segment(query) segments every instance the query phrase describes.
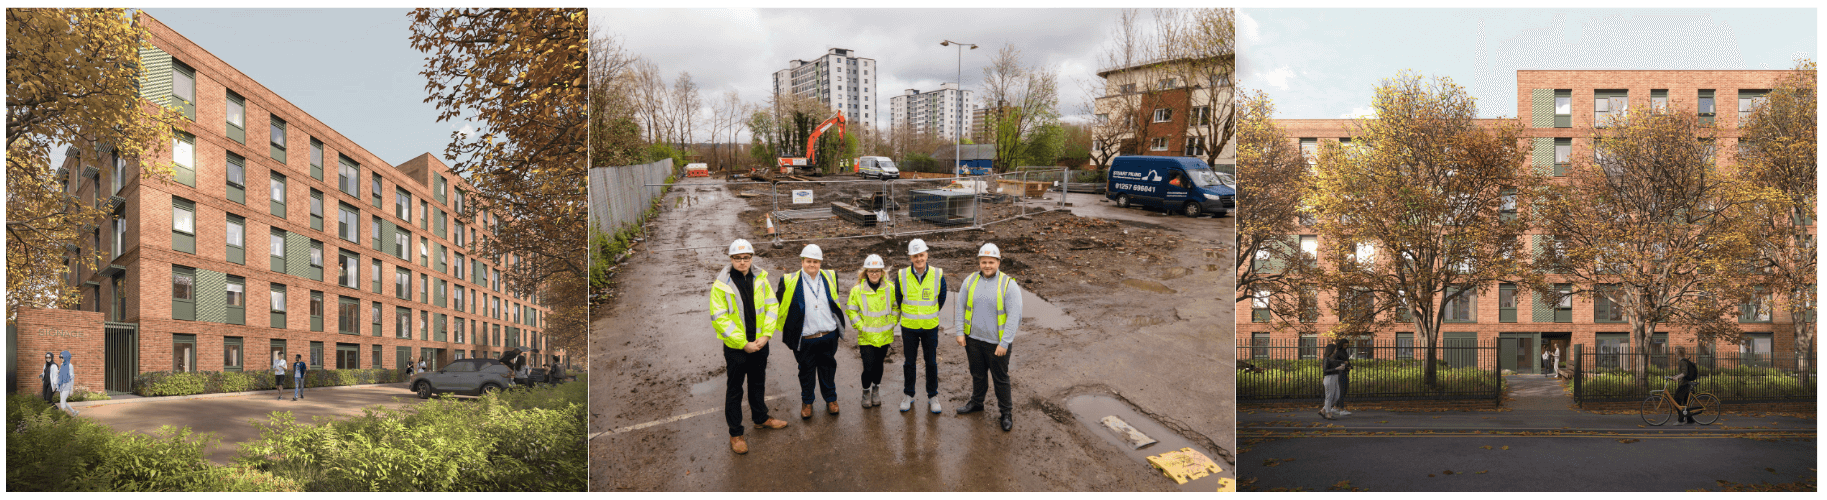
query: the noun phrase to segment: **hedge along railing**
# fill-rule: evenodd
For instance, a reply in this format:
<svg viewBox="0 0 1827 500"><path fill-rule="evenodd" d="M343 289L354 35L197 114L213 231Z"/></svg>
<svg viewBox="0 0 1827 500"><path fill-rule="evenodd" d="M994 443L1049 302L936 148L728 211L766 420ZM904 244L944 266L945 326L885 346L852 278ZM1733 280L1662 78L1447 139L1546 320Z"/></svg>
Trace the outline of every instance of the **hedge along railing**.
<svg viewBox="0 0 1827 500"><path fill-rule="evenodd" d="M1425 385L1425 348L1390 344L1386 345L1362 344L1350 348L1352 356L1346 399L1358 401L1441 400L1489 400L1496 404L1500 399L1505 386L1500 371L1478 368L1478 359L1495 359L1496 346L1470 346L1442 347L1435 365L1437 386ZM1242 400L1322 400L1324 396L1322 357L1325 351L1324 344L1301 345L1297 343L1247 344L1251 341L1244 338L1245 345L1238 345L1237 399Z"/></svg>
<svg viewBox="0 0 1827 500"><path fill-rule="evenodd" d="M1817 399L1818 390L1814 382L1814 370L1803 372L1797 369L1799 356L1794 353L1762 354L1721 353L1707 356L1694 356L1698 372L1697 384L1700 390L1716 395L1726 404L1768 402L1809 401ZM1679 374L1679 365L1675 356L1660 352L1652 353L1647 368L1648 388L1636 386L1634 368L1641 358L1627 353L1595 352L1588 345L1577 345L1570 360L1573 376L1570 381L1576 402L1585 403L1638 401L1647 398L1650 390L1676 387L1661 378Z"/></svg>
<svg viewBox="0 0 1827 500"><path fill-rule="evenodd" d="M140 373L134 377L133 392L141 396L175 396L267 390L275 390L274 378L270 371L214 372L210 371L190 372L157 371ZM335 370L331 369L310 370L306 372L305 387L326 387L405 382L405 375L401 370L380 368ZM285 378L289 389L292 379L289 373Z"/></svg>

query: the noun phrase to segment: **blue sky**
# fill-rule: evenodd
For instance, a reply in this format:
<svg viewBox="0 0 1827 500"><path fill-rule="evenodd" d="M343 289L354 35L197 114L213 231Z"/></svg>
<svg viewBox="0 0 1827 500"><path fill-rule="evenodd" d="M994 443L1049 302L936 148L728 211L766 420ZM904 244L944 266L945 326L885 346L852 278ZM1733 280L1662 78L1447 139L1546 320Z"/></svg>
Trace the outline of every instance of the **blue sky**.
<svg viewBox="0 0 1827 500"><path fill-rule="evenodd" d="M1408 68L1427 76L1448 76L1478 99L1483 117L1516 116L1515 71L1522 69L1781 69L1791 67L1797 57L1818 59L1816 10L1804 9L1273 9L1240 8L1239 85L1265 91L1277 104L1279 118L1339 118L1367 114L1375 83Z"/></svg>
<svg viewBox="0 0 1827 500"><path fill-rule="evenodd" d="M426 152L441 156L459 122L436 122L436 107L424 101L426 80L418 74L424 63L424 55L410 47L408 9L172 9L148 8L147 13L390 164L396 165Z"/></svg>

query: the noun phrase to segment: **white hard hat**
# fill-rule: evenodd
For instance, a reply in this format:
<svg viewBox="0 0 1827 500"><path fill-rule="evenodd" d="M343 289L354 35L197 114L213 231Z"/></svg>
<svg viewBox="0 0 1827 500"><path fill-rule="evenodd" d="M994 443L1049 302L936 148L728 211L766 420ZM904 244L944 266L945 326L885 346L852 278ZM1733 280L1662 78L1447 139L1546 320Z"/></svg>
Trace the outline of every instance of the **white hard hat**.
<svg viewBox="0 0 1827 500"><path fill-rule="evenodd" d="M986 243L981 248L977 256L980 257L991 257L1001 259L999 248L993 243Z"/></svg>
<svg viewBox="0 0 1827 500"><path fill-rule="evenodd" d="M867 257L863 266L864 269L885 269L885 264L883 260L879 255L872 254Z"/></svg>
<svg viewBox="0 0 1827 500"><path fill-rule="evenodd" d="M744 239L737 239L730 244L728 254L732 256L743 254L751 254L755 253L753 245L748 241Z"/></svg>
<svg viewBox="0 0 1827 500"><path fill-rule="evenodd" d="M908 246L908 255L910 256L919 254L928 251L928 247L924 241L916 238L911 241Z"/></svg>
<svg viewBox="0 0 1827 500"><path fill-rule="evenodd" d="M803 258L809 258L823 261L822 250L815 244L808 244L799 256Z"/></svg>

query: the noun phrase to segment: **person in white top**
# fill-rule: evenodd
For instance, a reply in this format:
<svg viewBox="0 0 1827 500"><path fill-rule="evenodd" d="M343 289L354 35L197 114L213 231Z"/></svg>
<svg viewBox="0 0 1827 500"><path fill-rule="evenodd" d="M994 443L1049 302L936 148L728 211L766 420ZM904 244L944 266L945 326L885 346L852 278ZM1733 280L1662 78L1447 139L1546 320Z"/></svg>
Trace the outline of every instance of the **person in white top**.
<svg viewBox="0 0 1827 500"><path fill-rule="evenodd" d="M277 399L283 400L285 392L285 379L286 363L283 357L283 352L274 352L274 357L272 365L273 373L275 382Z"/></svg>

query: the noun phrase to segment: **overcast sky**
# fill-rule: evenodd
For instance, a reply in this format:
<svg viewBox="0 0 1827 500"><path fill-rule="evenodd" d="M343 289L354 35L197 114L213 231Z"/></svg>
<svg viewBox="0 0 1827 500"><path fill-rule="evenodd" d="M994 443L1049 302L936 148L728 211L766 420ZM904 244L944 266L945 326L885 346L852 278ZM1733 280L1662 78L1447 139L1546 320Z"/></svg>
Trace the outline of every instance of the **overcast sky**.
<svg viewBox="0 0 1827 500"><path fill-rule="evenodd" d="M429 151L440 158L458 124L436 121L437 113L433 104L424 103L426 79L417 73L424 67L424 54L409 47L409 9L173 9L149 8L145 11L187 38L388 163L397 165Z"/></svg>
<svg viewBox="0 0 1827 500"><path fill-rule="evenodd" d="M1785 69L1798 57L1817 58L1817 13L1814 9L1382 9L1245 9L1239 11L1239 82L1244 88L1265 90L1275 101L1280 118L1349 118L1368 113L1376 82L1409 68L1428 76L1448 76L1477 98L1482 117L1516 116L1515 72L1520 69Z"/></svg>
<svg viewBox="0 0 1827 500"><path fill-rule="evenodd" d="M830 47L852 49L858 57L874 59L882 74L871 110L888 108L890 98L910 88L928 91L958 79L959 56L957 47L941 47L941 40L978 44L978 50L965 49L962 60L964 88L981 94L982 70L1004 44L1013 44L1022 51L1027 66L1044 65L1059 69L1061 115L1078 115L1087 95L1073 79L1096 79L1097 54L1117 21L1118 10L1047 9L592 9L590 20L595 28L615 34L630 51L656 63L669 82L681 72L690 72L707 100L720 99L724 92L735 89L746 102L763 103L772 91L772 75L795 59L809 60L822 56ZM889 118L870 113L879 128L887 129Z"/></svg>

